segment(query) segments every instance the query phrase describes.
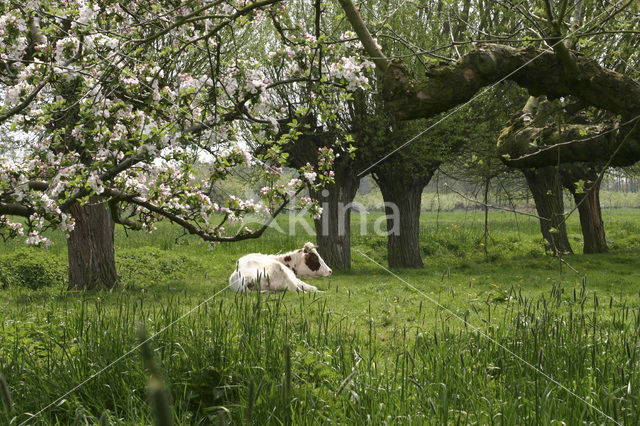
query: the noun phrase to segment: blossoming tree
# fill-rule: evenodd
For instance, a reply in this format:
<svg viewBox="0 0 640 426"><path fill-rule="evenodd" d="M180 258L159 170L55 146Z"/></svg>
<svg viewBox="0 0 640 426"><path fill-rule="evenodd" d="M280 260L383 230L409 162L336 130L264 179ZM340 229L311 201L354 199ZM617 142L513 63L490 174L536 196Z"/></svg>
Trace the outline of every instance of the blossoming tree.
<svg viewBox="0 0 640 426"><path fill-rule="evenodd" d="M75 289L111 287L117 283L113 249L113 230L116 223L129 229L153 231L158 220L167 219L209 242L231 242L260 236L278 213L308 184L321 184L311 164L300 168L301 178L261 191L260 200L245 200L233 195L220 205L211 201L208 190L236 167L251 163L268 173L284 164L283 143L296 137L296 126L280 133L279 124L289 112L273 93L312 77L299 63L318 51L317 39L291 46L281 46L273 35L287 9L278 1L188 1L177 5L172 2L60 1L1 2L0 83L5 100L0 110L0 124L30 140L21 150L17 159L0 158L0 231L3 238L23 238L28 244L50 245L43 231L57 227L67 234L70 266L69 287ZM349 85L348 78L361 78L355 73L342 73L343 63L329 64L324 80ZM224 225L241 220L246 214L263 214L265 223L254 228ZM321 153L323 177L333 159L330 149ZM267 66L283 69L282 79L272 79L267 72ZM318 210L311 199L301 199L296 207ZM256 154L249 153L253 140L268 148ZM205 162L205 172L195 175L194 165Z"/></svg>
<svg viewBox="0 0 640 426"><path fill-rule="evenodd" d="M289 124L299 129L297 137L284 145L288 165L295 168L308 167L314 163L318 168L311 170L324 185L310 187L310 195L323 205L321 214L314 217L317 244L321 255L335 270L349 270L351 265L350 246L350 206L355 196L359 181L356 175L362 166L358 163L360 156L355 148L359 144L351 137L355 132L353 109L355 96L353 91L371 90L370 79L373 75L372 63L365 57L362 45L340 16L342 10L337 3L316 1L311 11L314 20L312 24L307 24L304 19L311 12L305 9L305 2L299 2L289 9L287 18L278 35L284 46L296 46L310 42L321 41L317 55L309 57L306 62L299 61L299 66L308 70L315 78L301 82L293 90L279 91L280 102L288 107L289 112L286 125L281 126L284 133ZM275 79L283 79L282 70L277 67L270 70ZM324 153L331 152L333 158L327 164Z"/></svg>

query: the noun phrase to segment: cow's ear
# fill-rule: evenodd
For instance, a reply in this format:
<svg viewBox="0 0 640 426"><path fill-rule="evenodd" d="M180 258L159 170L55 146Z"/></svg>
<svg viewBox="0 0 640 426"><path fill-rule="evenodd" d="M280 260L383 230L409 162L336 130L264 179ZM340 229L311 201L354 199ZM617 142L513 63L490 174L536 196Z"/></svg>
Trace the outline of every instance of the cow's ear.
<svg viewBox="0 0 640 426"><path fill-rule="evenodd" d="M304 251L305 253L309 253L315 248L313 244L314 243L308 242L304 244Z"/></svg>

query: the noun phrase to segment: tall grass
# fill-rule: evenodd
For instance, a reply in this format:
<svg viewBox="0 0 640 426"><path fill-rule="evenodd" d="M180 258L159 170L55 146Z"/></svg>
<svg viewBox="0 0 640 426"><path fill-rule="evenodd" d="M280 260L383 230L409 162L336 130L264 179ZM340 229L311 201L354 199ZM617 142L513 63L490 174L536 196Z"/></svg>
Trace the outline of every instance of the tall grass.
<svg viewBox="0 0 640 426"><path fill-rule="evenodd" d="M138 233L116 238L128 284L112 292L69 293L61 286L35 290L18 286L0 290L0 372L7 384L0 387L0 424L150 424L171 401L169 414L175 424L424 424L461 423L494 424L606 423L637 424L640 420L640 339L640 316L637 260L640 225L633 212L618 211L606 218L613 249L609 255L577 256L567 259L581 274L573 273L556 260L543 256L536 221L514 220L511 214L492 214L489 260L480 249L482 221L469 212L423 215L421 240L426 269L397 272L421 291L416 292L356 253L360 251L384 263L384 236L354 234L354 270L319 283L325 293L280 295L220 293L238 255L254 251L269 253L290 249L312 237L269 232L259 241L210 247L192 238L180 238L178 230L166 226L154 235ZM140 324L154 336L143 357L138 349ZM149 373L155 378L151 401L159 402L154 412L149 402ZM60 397L102 369L106 370L66 396ZM572 219L569 235L578 236L577 220ZM432 305L420 292L438 301L440 306ZM162 400L164 385L170 396ZM178 322L187 311L197 309Z"/></svg>
<svg viewBox="0 0 640 426"><path fill-rule="evenodd" d="M520 288L510 288L500 303L477 304L467 311L462 323L448 314L434 311L435 326L423 327L420 321L410 327L402 327L395 339L385 342L379 339L380 322L371 316L364 327L335 313L322 295L241 295L214 300L154 339L154 355L169 383L173 405L173 420L178 424L208 424L222 420L238 424L393 423L550 423L555 420L568 424L608 422L608 416L621 424L637 424L640 415L639 392L640 307L587 291L586 285L571 293L559 285L537 299L523 296ZM3 331L2 368L15 402L14 413L1 412L5 421L69 425L79 416L91 423L105 416L129 424L148 424L153 420L146 399L146 374L139 356L129 356L35 418L30 417L47 401L53 401L88 376L106 366L136 344L137 323L143 323L152 331L161 329L184 313L183 296L167 296L155 306L124 292L117 295L108 308L99 300L84 302L79 310L65 313L47 312L38 331L26 332L18 324ZM565 385L566 390L547 380L540 372ZM422 317L422 304L414 306L416 318ZM536 368L531 368L512 356L513 352Z"/></svg>

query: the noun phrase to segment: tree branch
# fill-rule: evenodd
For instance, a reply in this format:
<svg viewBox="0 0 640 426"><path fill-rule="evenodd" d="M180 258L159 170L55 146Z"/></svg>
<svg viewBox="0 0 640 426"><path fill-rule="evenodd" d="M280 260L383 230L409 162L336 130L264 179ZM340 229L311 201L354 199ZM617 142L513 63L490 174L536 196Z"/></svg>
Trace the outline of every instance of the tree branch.
<svg viewBox="0 0 640 426"><path fill-rule="evenodd" d="M20 103L15 106L4 113L0 115L0 123L2 123L13 116L19 113L23 110L28 107L38 94L51 80L55 76L55 72L52 70L50 74L36 86L26 98ZM78 52L71 58L64 63L60 68L65 68L78 59L82 56L83 47L79 47Z"/></svg>
<svg viewBox="0 0 640 426"><path fill-rule="evenodd" d="M390 65L389 61L377 45L366 26L362 20L356 8L351 0L338 0L345 12L347 18L351 24L358 37L362 43L365 50L372 59L380 73L386 72Z"/></svg>
<svg viewBox="0 0 640 426"><path fill-rule="evenodd" d="M428 68L425 72L427 78L419 81L406 75L392 76L390 80L395 83L395 87L385 88L386 108L400 120L428 118L469 100L483 87L506 79L511 80L528 90L532 96L546 95L551 99L572 95L579 97L587 104L630 118L640 113L640 84L630 78L602 67L591 59L581 56L576 57L579 64L580 74L579 79L567 77L553 52L532 47L520 49L502 45L487 45L471 51L453 64Z"/></svg>
<svg viewBox="0 0 640 426"><path fill-rule="evenodd" d="M529 125L523 122L524 115L515 120L510 127L504 128L498 140L498 152L504 163L511 167L520 168L535 168L555 165L560 163L604 161L609 158L612 166L629 166L640 160L640 136L631 125L640 120L640 116L626 122L619 126L611 124L564 124L560 130L557 126L549 127L542 124L535 124L535 120Z"/></svg>
<svg viewBox="0 0 640 426"><path fill-rule="evenodd" d="M35 211L29 207L18 204L0 204L0 215L12 215L19 216L27 218L32 215Z"/></svg>
<svg viewBox="0 0 640 426"><path fill-rule="evenodd" d="M114 223L122 225L126 228L132 229L134 230L138 230L142 229L142 225L140 223L121 217L121 213L120 204L117 200L111 198L108 202L110 212Z"/></svg>
<svg viewBox="0 0 640 426"><path fill-rule="evenodd" d="M177 224L183 228L189 233L197 236L206 241L215 242L233 242L242 240L259 238L270 225L278 214L280 214L289 202L289 198L285 199L283 203L275 210L267 221L258 229L249 233L243 234L239 233L232 237L222 237L214 235L198 227L176 214L167 211L161 207L156 205L133 194L128 194L117 190L109 189L104 191L104 195L110 196L115 201L125 201L140 206L169 220ZM300 188L294 195L298 195L303 188Z"/></svg>
<svg viewBox="0 0 640 426"><path fill-rule="evenodd" d="M183 51L187 46L209 38L215 35L228 25L233 22L238 18L249 13L254 10L263 7L264 7L278 2L282 0L264 0L251 3L242 9L237 10L234 14L229 16L219 24L203 36L195 38L190 40L181 47L178 51L179 52Z"/></svg>
<svg viewBox="0 0 640 426"><path fill-rule="evenodd" d="M148 43L168 33L173 29L185 24L191 22L192 18L197 17L201 13L212 7L216 6L224 2L222 0L218 0L211 3L206 4L199 8L186 15L182 15L177 17L175 22L160 31L140 40L137 40L133 50L143 44Z"/></svg>

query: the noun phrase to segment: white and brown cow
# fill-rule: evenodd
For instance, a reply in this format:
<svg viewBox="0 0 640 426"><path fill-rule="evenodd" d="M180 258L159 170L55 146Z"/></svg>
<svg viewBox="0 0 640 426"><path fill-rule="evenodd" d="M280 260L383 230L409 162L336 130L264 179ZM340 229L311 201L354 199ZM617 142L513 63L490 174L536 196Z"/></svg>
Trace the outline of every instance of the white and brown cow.
<svg viewBox="0 0 640 426"><path fill-rule="evenodd" d="M301 249L278 255L267 255L259 253L254 253L243 256L237 261L236 268L229 278L229 286L237 292L258 290L265 291L284 291L288 290L303 291L317 291L316 287L301 281L299 277L311 278L327 276L331 275L332 271L319 255L315 247L311 242L307 242Z"/></svg>

